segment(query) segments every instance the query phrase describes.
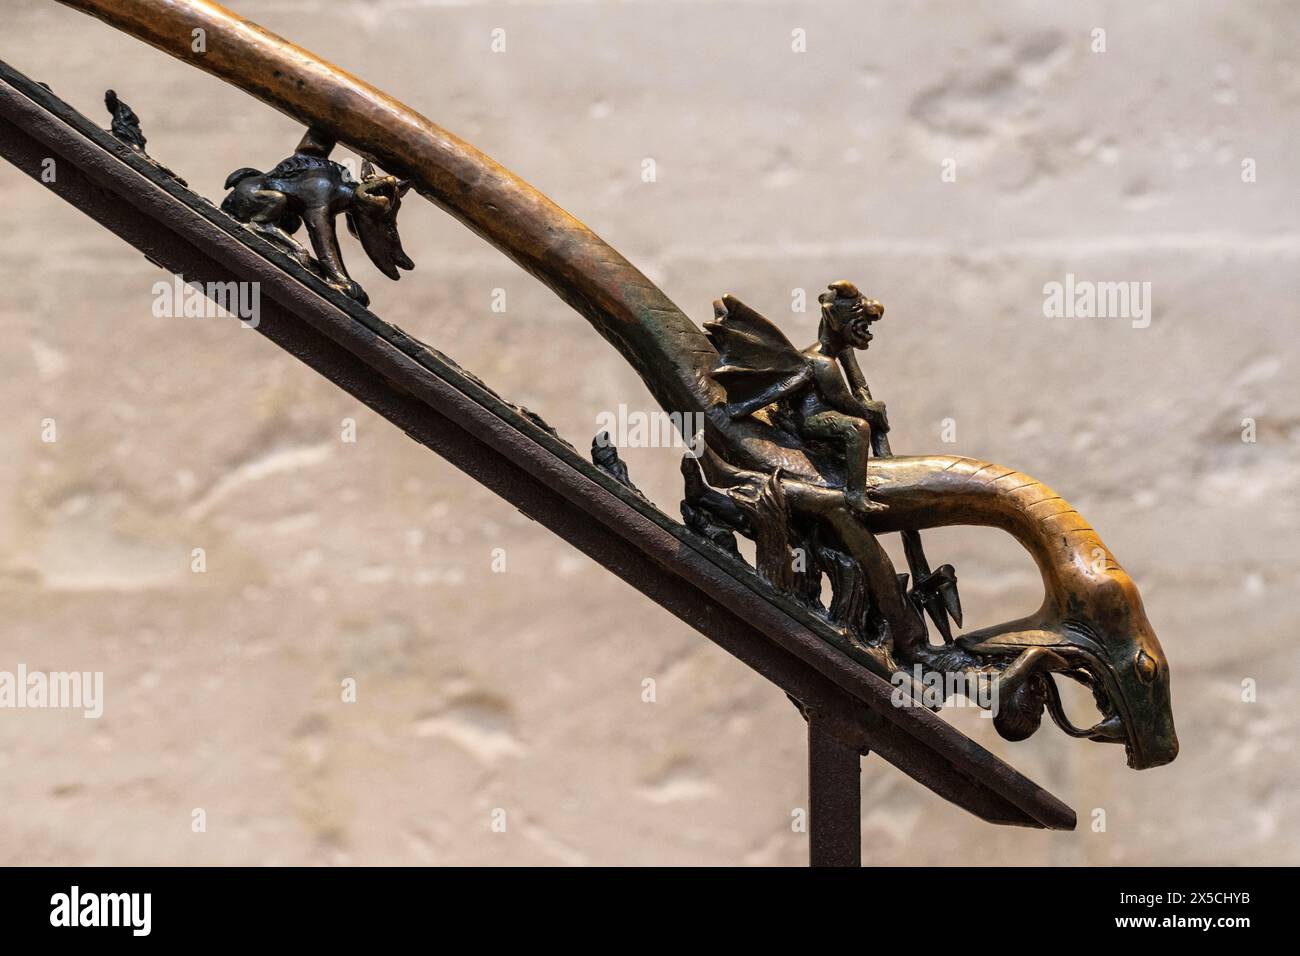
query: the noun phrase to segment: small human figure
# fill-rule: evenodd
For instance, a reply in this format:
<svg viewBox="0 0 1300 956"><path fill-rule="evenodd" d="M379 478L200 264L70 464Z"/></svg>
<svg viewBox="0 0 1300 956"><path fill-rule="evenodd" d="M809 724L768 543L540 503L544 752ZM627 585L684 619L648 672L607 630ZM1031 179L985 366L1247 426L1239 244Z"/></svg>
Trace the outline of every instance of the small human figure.
<svg viewBox="0 0 1300 956"><path fill-rule="evenodd" d="M869 327L883 316L883 305L861 294L855 285L843 280L832 283L819 299L823 311L816 343L801 351L795 348L774 324L730 295L714 302L715 320L705 325L706 334L721 353L712 375L727 392L728 412L733 419L750 415L779 401L790 410L799 437L839 443L844 451L846 480L845 503L862 513L884 510L886 506L870 499L867 460L873 444L873 427L881 434L889 429L883 403L871 400L853 349L867 349L873 337Z"/></svg>

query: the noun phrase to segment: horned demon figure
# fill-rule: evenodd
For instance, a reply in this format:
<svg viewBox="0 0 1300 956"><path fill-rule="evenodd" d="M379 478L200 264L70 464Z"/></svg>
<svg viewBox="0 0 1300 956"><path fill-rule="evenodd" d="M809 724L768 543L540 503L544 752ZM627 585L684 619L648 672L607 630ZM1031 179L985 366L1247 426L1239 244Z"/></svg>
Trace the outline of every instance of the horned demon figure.
<svg viewBox="0 0 1300 956"><path fill-rule="evenodd" d="M781 410L789 413L796 431L804 440L838 443L846 463L845 502L858 511L869 512L883 507L868 500L867 458L873 430L888 431L883 404L865 399L857 392L866 384L852 350L866 350L873 337L869 327L884 315L880 303L862 296L851 282L833 282L829 292L820 297L823 313L817 342L802 351L796 350L774 324L730 295L714 302L715 321L706 325L706 333L720 352L720 362L712 376L727 389L728 413L734 418L744 417L780 402Z"/></svg>
<svg viewBox="0 0 1300 956"><path fill-rule="evenodd" d="M1173 760L1178 748L1170 711L1168 663L1147 620L1135 585L1075 509L1044 485L1013 469L953 456L895 457L890 452L885 405L873 400L853 350L867 348L884 307L841 280L821 296L822 317L817 343L798 351L774 324L730 295L718 300L704 332L718 351L710 376L723 393L710 409L704 454L682 460L686 491L681 510L687 526L734 554L736 532L755 541L757 571L769 584L829 618L853 654L884 676L919 667L925 674L963 674L977 704L994 700L994 725L1006 739L1021 740L1036 731L1045 712L1069 735L1125 744L1132 767L1155 766ZM953 636L950 622L963 623L955 573L949 564L932 571L921 546L921 528L950 524L989 524L1010 531L1035 558L1047 590L1042 607L1030 617ZM1077 728L1066 714L1053 676L1080 682L1091 691L1102 719L1091 727ZM876 535L900 531L910 574L897 574ZM829 607L821 606L822 576L832 585ZM929 641L925 615L929 616L942 642Z"/></svg>

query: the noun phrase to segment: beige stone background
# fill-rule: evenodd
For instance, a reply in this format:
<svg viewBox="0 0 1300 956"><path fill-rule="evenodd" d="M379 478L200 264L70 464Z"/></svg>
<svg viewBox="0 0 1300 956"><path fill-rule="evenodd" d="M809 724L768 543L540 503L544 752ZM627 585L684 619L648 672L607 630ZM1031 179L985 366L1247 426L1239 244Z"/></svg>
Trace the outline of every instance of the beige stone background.
<svg viewBox="0 0 1300 956"><path fill-rule="evenodd" d="M717 294L730 290L810 340L815 315L791 313L792 291L852 277L889 310L865 365L877 396L889 401L895 450L963 453L1013 465L1051 484L1086 515L1137 581L1170 660L1182 754L1173 766L1133 773L1118 749L1068 739L1049 724L1029 742L1008 745L969 710L949 719L1079 809L1080 830L1057 834L993 828L950 806L878 759L864 762L864 857L869 864L1227 864L1300 862L1295 599L1300 576L1296 145L1300 95L1300 6L1294 3L451 3L417 0L234 0L238 10L390 91L533 182L629 256L700 322ZM714 646L262 339L225 320L152 318L150 287L162 275L129 247L7 165L0 164L0 403L0 669L104 670L105 716L46 710L0 711L0 862L12 864L802 864L807 847L790 814L806 803L802 721L781 694ZM653 407L643 386L617 354L541 286L427 202L405 204L402 234L418 269L392 285L345 239L345 255L381 315L443 350L585 448L601 410ZM141 115L151 152L215 200L230 169L274 164L291 150L300 128L240 93L54 2L2 0L0 56L96 118L110 86ZM957 564L969 621L988 624L1030 610L1041 592L1028 557L994 531L931 534L932 557ZM1153 320L1043 318L1043 285L1071 272L1083 279L1152 282ZM633 477L667 512L677 512L677 451L629 449ZM358 702L341 703L340 681L358 680ZM357 443L340 442L341 420L357 419ZM507 572L490 572L492 548L506 549ZM206 549L207 573L190 572L194 547ZM506 289L508 312L491 311L492 289ZM490 52L492 29L506 30L506 52ZM489 828L494 807L507 811L506 833ZM44 418L57 421L57 442L41 442ZM1242 442L1243 418L1257 422L1257 442ZM643 679L656 680L657 702L641 701ZM1257 681L1257 701L1242 702L1242 680Z"/></svg>

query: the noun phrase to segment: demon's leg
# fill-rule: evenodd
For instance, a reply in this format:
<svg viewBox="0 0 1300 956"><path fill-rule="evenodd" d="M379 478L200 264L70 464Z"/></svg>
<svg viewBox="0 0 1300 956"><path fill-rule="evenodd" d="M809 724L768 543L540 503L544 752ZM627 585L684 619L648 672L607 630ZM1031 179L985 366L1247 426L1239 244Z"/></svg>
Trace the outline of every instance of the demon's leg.
<svg viewBox="0 0 1300 956"><path fill-rule="evenodd" d="M873 512L885 510L886 506L869 500L868 493L872 486L867 477L867 462L871 444L871 426L864 420L832 411L825 411L804 418L801 431L809 436L838 442L844 447L846 461L846 486L844 492L847 503L858 512Z"/></svg>

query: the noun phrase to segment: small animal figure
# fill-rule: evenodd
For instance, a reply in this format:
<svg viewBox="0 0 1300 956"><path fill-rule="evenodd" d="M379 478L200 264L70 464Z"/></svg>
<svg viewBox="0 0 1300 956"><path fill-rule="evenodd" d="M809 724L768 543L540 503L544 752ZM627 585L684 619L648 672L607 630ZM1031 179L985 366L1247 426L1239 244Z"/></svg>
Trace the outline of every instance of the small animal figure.
<svg viewBox="0 0 1300 956"><path fill-rule="evenodd" d="M228 190L220 209L263 235L336 288L363 305L369 305L369 295L347 273L337 239L336 216L343 213L351 233L358 238L372 263L390 279L399 279L398 268L409 270L415 266L403 250L395 223L401 200L411 184L390 175L378 175L369 161L362 164L360 182L354 180L344 165L300 149L266 173L248 167L234 171L224 183ZM315 255L314 259L292 236L304 223Z"/></svg>
<svg viewBox="0 0 1300 956"><path fill-rule="evenodd" d="M110 131L119 140L137 148L143 152L147 141L142 131L139 119L129 105L119 99L114 90L110 89L105 92L105 104L111 115Z"/></svg>
<svg viewBox="0 0 1300 956"><path fill-rule="evenodd" d="M602 431L593 438L591 449L591 458L596 467L636 493L641 493L631 480L627 464L619 457L618 449L607 431Z"/></svg>

